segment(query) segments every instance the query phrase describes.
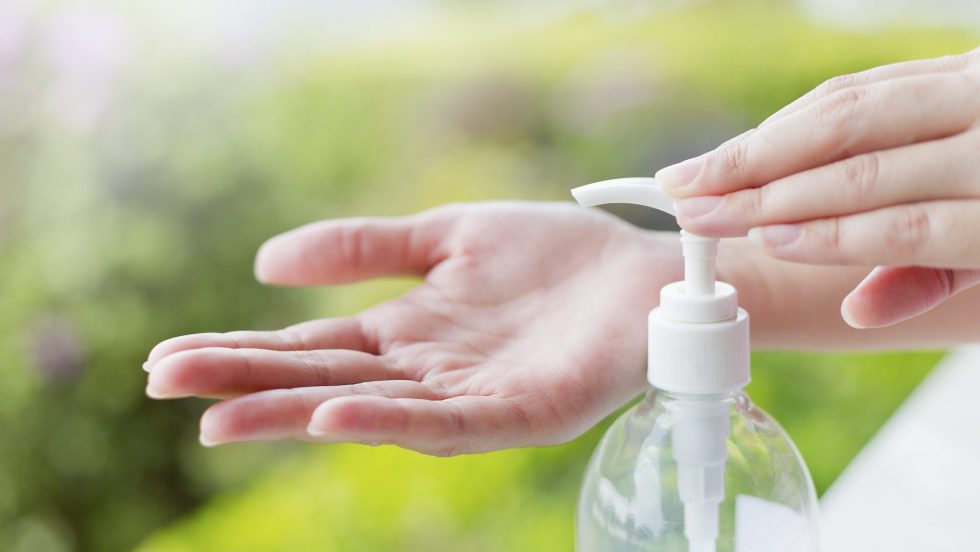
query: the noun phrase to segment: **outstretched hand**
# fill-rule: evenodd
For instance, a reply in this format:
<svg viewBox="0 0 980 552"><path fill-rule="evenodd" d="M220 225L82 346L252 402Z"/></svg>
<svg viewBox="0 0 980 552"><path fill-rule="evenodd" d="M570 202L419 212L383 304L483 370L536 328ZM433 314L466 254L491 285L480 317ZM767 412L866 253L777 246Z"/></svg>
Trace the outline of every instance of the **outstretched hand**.
<svg viewBox="0 0 980 552"><path fill-rule="evenodd" d="M201 420L201 442L210 445L235 441L293 438L322 442L391 443L435 455L450 455L521 446L557 444L581 433L644 388L645 314L656 302L656 290L680 275L681 267L674 240L636 229L610 216L561 204L496 203L448 206L405 218L336 220L312 224L271 239L259 250L255 272L264 283L291 286L339 284L392 275L424 275L424 282L402 297L347 318L324 318L276 331L247 331L190 335L167 340L153 348L145 367L149 372L147 394L154 398L208 397L225 399L208 409Z"/></svg>
<svg viewBox="0 0 980 552"><path fill-rule="evenodd" d="M875 327L889 325L919 315L969 287L980 284L980 88L980 49L966 54L890 65L832 79L764 121L761 125L706 154L658 172L663 187L678 197L678 220L685 229L707 236L750 236L776 258L803 263L878 266L844 301L841 313L853 327Z"/></svg>

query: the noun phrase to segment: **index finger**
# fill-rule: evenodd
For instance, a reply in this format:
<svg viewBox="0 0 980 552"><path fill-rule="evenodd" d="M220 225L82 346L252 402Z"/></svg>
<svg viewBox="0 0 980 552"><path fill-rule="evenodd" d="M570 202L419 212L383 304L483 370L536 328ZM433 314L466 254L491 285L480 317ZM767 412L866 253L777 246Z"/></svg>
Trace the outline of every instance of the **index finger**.
<svg viewBox="0 0 980 552"><path fill-rule="evenodd" d="M856 155L950 136L968 130L980 113L980 102L976 101L980 79L967 72L915 76L842 90L796 112L726 143L708 154L658 172L657 177L666 191L680 198L704 195L721 195L745 188L761 186L778 179Z"/></svg>

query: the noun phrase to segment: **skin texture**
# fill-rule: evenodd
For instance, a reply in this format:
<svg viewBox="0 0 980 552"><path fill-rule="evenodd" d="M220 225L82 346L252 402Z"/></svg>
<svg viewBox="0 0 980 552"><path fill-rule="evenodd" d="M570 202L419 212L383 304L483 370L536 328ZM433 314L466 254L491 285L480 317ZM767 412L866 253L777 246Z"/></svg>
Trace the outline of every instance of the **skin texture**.
<svg viewBox="0 0 980 552"><path fill-rule="evenodd" d="M795 262L831 265L878 266L843 302L842 315L854 327L881 327L915 317L980 282L980 182L980 49L961 55L896 64L830 80L749 131L706 154L660 171L657 176L666 190L678 198L678 220L685 229L701 235L720 237L748 235L774 257Z"/></svg>

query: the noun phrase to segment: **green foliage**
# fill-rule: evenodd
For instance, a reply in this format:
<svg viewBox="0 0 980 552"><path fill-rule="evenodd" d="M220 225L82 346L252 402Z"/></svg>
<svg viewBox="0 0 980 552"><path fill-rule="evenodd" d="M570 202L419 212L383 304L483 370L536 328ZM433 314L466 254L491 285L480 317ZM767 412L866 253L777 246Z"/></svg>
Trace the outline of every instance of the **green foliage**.
<svg viewBox="0 0 980 552"><path fill-rule="evenodd" d="M307 221L332 216L405 213L446 202L498 198L565 199L565 189L594 179L645 172L706 148L755 122L829 76L893 61L966 50L975 38L934 30L904 30L867 34L820 29L785 11L715 7L684 10L621 25L580 17L503 36L482 21L463 18L423 37L314 59L294 59L259 74L234 75L155 64L125 79L111 116L94 129L75 130L32 109L20 114L23 131L0 134L0 290L0 535L13 550L123 550L173 519L186 518L145 541L142 550L569 550L572 540L572 516L580 473L604 425L566 446L439 460L388 448L239 445L204 451L195 438L202 402L152 403L143 398L140 365L152 344L169 336L198 331L275 327L312 317L353 311L403 290L411 282L382 282L317 292L263 289L251 279L251 258L263 238ZM938 358L937 354L856 355L765 354L757 356L753 396L783 422L809 460L819 487L825 487Z"/></svg>

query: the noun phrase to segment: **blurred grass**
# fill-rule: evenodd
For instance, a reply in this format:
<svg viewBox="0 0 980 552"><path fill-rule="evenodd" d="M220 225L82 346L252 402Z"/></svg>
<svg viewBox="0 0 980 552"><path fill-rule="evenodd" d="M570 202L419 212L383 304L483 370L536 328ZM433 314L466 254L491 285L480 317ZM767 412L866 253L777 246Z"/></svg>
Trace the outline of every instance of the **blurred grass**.
<svg viewBox="0 0 980 552"><path fill-rule="evenodd" d="M376 42L342 54L283 60L263 73L240 76L197 68L183 72L153 63L128 78L113 115L90 134L64 129L30 108L16 114L34 125L24 134L0 134L0 194L0 289L5 290L0 322L0 533L11 550L128 550L151 530L184 514L183 519L147 538L139 550L569 550L580 473L605 424L565 446L449 459L429 458L396 449L250 444L203 450L196 442L196 421L204 402L152 403L143 399L140 364L153 342L176 334L247 327L273 328L316 316L352 312L404 290L412 282L384 281L319 291L264 289L251 279L251 258L264 237L308 221L333 216L406 213L447 202L499 198L566 199L566 189L589 181L655 170L737 134L828 77L894 61L964 51L976 45L976 36L936 29L899 29L870 33L819 28L770 3L718 3L617 23L580 16L505 34L481 15L460 16L414 39ZM819 490L823 490L938 359L939 353L836 355L761 353L756 355L752 397L785 425L810 463Z"/></svg>

